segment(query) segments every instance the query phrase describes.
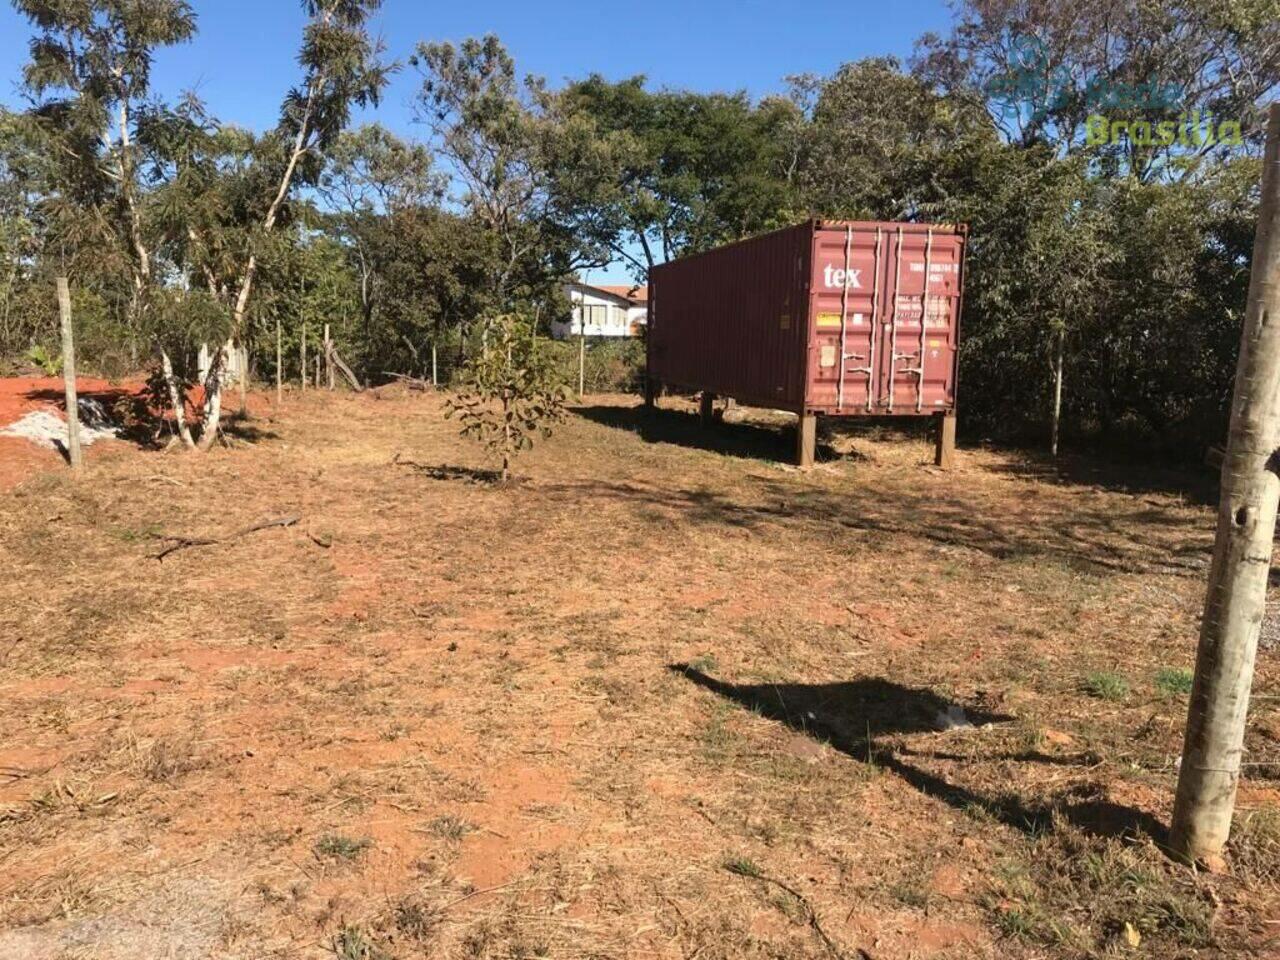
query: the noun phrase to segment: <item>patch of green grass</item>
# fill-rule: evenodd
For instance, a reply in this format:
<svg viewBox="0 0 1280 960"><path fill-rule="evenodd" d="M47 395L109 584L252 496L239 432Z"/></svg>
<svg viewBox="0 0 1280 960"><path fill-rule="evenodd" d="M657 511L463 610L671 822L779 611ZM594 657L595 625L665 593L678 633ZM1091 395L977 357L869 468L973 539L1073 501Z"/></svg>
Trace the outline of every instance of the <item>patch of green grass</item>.
<svg viewBox="0 0 1280 960"><path fill-rule="evenodd" d="M1043 834L1028 843L1020 855L995 867L984 904L991 913L993 922L1008 936L1056 949L1055 957L1109 956L1128 950L1127 933L1137 933L1152 956L1183 955L1184 950L1203 947L1210 942L1210 925L1214 910L1211 895L1190 886L1154 844L1140 844L1088 835L1059 816Z"/></svg>
<svg viewBox="0 0 1280 960"><path fill-rule="evenodd" d="M736 735L730 728L730 719L734 709L732 705L724 702L717 702L712 707L712 714L702 732L700 737L706 758L714 760L723 759L729 752Z"/></svg>
<svg viewBox="0 0 1280 960"><path fill-rule="evenodd" d="M761 878L763 874L759 866L746 856L727 856L722 862L722 867L727 871L736 875L756 879Z"/></svg>
<svg viewBox="0 0 1280 960"><path fill-rule="evenodd" d="M359 927L344 925L331 942L330 949L339 960L392 960L391 954L384 950Z"/></svg>
<svg viewBox="0 0 1280 960"><path fill-rule="evenodd" d="M458 816L450 814L437 817L428 824L428 831L440 838L450 842L458 842L467 834L477 829L464 819Z"/></svg>
<svg viewBox="0 0 1280 960"><path fill-rule="evenodd" d="M702 654L690 660L687 665L690 670L696 671L702 673L709 673L715 671L718 667L718 662L714 654Z"/></svg>
<svg viewBox="0 0 1280 960"><path fill-rule="evenodd" d="M1128 696L1130 689L1128 681L1121 673L1107 671L1096 671L1086 676L1083 686L1086 692L1093 697L1110 701L1119 701L1124 699Z"/></svg>
<svg viewBox="0 0 1280 960"><path fill-rule="evenodd" d="M1165 696L1185 695L1190 694L1195 676L1191 670L1175 668L1163 668L1156 673L1155 680L1155 686L1158 692Z"/></svg>
<svg viewBox="0 0 1280 960"><path fill-rule="evenodd" d="M318 859L352 861L362 856L372 845L372 841L366 838L353 838L338 834L325 834L318 838L313 845L313 852Z"/></svg>

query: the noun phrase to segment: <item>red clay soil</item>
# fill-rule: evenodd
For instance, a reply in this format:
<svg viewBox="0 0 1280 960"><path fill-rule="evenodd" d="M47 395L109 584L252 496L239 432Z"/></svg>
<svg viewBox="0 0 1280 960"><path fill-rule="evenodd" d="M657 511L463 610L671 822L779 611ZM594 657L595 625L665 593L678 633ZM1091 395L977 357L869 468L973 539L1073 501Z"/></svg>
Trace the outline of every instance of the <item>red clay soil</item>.
<svg viewBox="0 0 1280 960"><path fill-rule="evenodd" d="M0 379L0 430L32 411L41 408L55 409L61 417L65 415L64 382L61 377L14 377ZM50 447L17 437L0 437L0 493L40 471L58 468L64 462L58 452ZM136 378L115 382L97 378L77 376L78 397L98 400L109 411L121 398L140 394L145 382ZM190 415L194 416L197 408L203 401L203 390L197 386L189 394ZM250 394L249 409L256 413L268 407L267 397ZM95 444L86 453L91 459L116 445L108 441ZM224 400L224 412L234 408L238 400Z"/></svg>
<svg viewBox="0 0 1280 960"><path fill-rule="evenodd" d="M55 408L62 416L65 410L64 383L62 377L19 377L15 378L0 378L0 428L6 427L32 411L42 408ZM41 470L56 468L63 460L55 449L18 437L0 437L0 491L8 490L22 480ZM77 377L78 396L96 398L109 408L121 397L137 392L141 387L140 380L117 383L90 377ZM93 456L93 447L88 454Z"/></svg>

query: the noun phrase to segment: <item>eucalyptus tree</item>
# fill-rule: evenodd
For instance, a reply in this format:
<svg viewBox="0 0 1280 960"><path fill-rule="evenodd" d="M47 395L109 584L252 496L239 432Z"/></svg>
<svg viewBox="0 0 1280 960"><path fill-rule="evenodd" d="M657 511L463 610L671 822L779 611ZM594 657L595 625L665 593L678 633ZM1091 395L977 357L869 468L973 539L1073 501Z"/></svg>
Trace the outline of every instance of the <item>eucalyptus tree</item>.
<svg viewBox="0 0 1280 960"><path fill-rule="evenodd" d="M0 354L26 349L35 330L29 318L21 316L21 309L16 309L24 286L30 279L38 246L38 237L35 206L39 159L33 155L23 134L22 118L0 107Z"/></svg>
<svg viewBox="0 0 1280 960"><path fill-rule="evenodd" d="M315 185L322 175L325 155L348 125L353 108L377 103L394 67L382 60L383 46L369 34L369 20L381 5L381 0L302 0L308 17L298 57L303 73L302 81L284 97L279 125L257 146L256 161L273 187L263 215L254 227L232 303L232 337L238 341L246 336L249 306L259 266L260 245L277 228L292 193L299 185ZM212 442L221 411L220 374L210 377L206 402L206 428L200 445L207 448ZM225 345L215 350L210 373L219 374L228 353Z"/></svg>
<svg viewBox="0 0 1280 960"><path fill-rule="evenodd" d="M458 198L463 208L494 234L503 250L491 283L498 299L509 297L513 280L524 263L539 256L542 240L540 230L547 202L545 168L538 162L536 120L530 105L529 88L518 79L514 61L495 35L466 39L456 46L450 42L420 44L410 61L423 79L415 103L416 118L430 130L432 148L445 159L464 193Z"/></svg>
<svg viewBox="0 0 1280 960"><path fill-rule="evenodd" d="M329 216L329 228L347 247L359 278L359 299L365 340L373 337L374 316L384 281L385 265L378 254L386 252L387 244L379 242L387 221L406 211L438 204L444 189L444 179L433 167L431 153L424 146L402 140L381 125L370 124L343 133L332 146L316 190Z"/></svg>
<svg viewBox="0 0 1280 960"><path fill-rule="evenodd" d="M135 131L151 100L151 68L156 49L188 41L195 33L195 15L186 0L153 0L144 4L125 0L15 0L16 9L27 17L35 31L22 81L30 101L29 126L48 160L48 194L43 209L60 256L95 255L103 244L115 248L126 263L132 286L129 313L134 328L139 324L157 273L156 252L147 235L144 207L145 191Z"/></svg>

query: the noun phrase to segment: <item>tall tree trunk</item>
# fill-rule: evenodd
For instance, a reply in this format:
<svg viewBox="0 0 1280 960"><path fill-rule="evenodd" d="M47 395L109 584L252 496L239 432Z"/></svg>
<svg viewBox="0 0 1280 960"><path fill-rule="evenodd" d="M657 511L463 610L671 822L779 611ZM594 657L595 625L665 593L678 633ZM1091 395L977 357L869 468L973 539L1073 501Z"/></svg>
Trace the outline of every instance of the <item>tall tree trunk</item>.
<svg viewBox="0 0 1280 960"><path fill-rule="evenodd" d="M310 123L318 88L323 81L323 77L317 77L309 84L302 119L281 180L263 221L262 228L264 233L270 233L274 228L281 207L287 197L297 165L307 149L307 141L310 135ZM242 335L246 313L257 271L256 253L250 252L233 311L234 333L237 337Z"/></svg>
<svg viewBox="0 0 1280 960"><path fill-rule="evenodd" d="M1270 105L1258 225L1233 398L1230 429L1222 472L1216 541L1206 597L1170 838L1173 853L1184 860L1211 863L1220 858L1229 836L1236 795L1257 642L1264 613L1280 492L1277 462L1280 444L1280 104Z"/></svg>

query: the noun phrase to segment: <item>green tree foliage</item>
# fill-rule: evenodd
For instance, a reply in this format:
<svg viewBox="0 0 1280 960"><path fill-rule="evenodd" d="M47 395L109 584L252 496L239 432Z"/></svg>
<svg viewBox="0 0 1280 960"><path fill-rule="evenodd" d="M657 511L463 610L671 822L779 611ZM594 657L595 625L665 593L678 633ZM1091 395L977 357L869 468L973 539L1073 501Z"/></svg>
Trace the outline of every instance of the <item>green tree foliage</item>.
<svg viewBox="0 0 1280 960"><path fill-rule="evenodd" d="M49 291L55 269L71 271L85 362L124 371L154 350L182 410L201 344L237 340L251 347L259 372L274 371L275 322L281 325L286 375L294 375L303 324L315 339L328 322L345 358L368 380L390 371L429 375L433 356L446 379L490 340L486 318L515 312L541 328L564 315L563 284L580 271L624 262L639 281L659 262L813 216L968 223L970 239L961 358L962 426L991 435L1047 434L1059 407L1065 435L1141 433L1191 457L1222 435L1256 218L1258 110L1280 80L1280 0L1089 1L1068 7L1014 0L963 0L948 36L924 36L909 69L890 57L845 64L828 77L792 77L787 94L756 101L741 93L652 89L641 76L613 82L592 74L555 87L521 73L497 37L419 44L411 61L421 81L414 105L429 142L406 141L375 125L347 130L354 108L376 104L390 69L367 28L377 0L310 0L298 84L285 98L278 127L257 135L210 117L193 97L165 104L148 87L154 51L192 37L195 16L182 0L18 0L36 35L25 77L33 110L0 116L0 353L20 358L34 345L54 348L57 317ZM1084 132L1090 112L1158 120L1194 108L1243 121L1245 144L1088 144ZM1179 94L1163 106L1119 108L1107 93L1153 85ZM632 351L620 350L603 380L623 380ZM203 394L215 401L222 381L220 350Z"/></svg>
<svg viewBox="0 0 1280 960"><path fill-rule="evenodd" d="M423 145L407 143L376 123L342 134L331 148L328 162L316 187L330 215L328 227L350 252L351 267L358 277L359 299L365 341L372 347L376 311L382 300L389 260L388 228L391 222L408 212L434 206L443 194L444 178L434 170L430 152Z"/></svg>
<svg viewBox="0 0 1280 960"><path fill-rule="evenodd" d="M455 417L462 423L461 433L481 443L500 464L500 478L504 483L509 479L511 462L521 452L531 448L536 437L550 437L552 425L563 419L569 390L558 376L554 362L539 347L533 322L526 318L507 313L486 325L487 335L482 349L466 365L458 391L446 400L446 416Z"/></svg>
<svg viewBox="0 0 1280 960"><path fill-rule="evenodd" d="M755 107L745 94L703 94L675 91L649 92L642 76L612 84L597 74L570 84L546 101L556 116L581 122L599 149L584 157L588 170L584 177L582 165L556 164L553 183L573 229L594 238L617 258L627 261L641 280L656 263L787 223L794 212L788 177L792 164L793 129L798 119L795 106L775 98Z"/></svg>

